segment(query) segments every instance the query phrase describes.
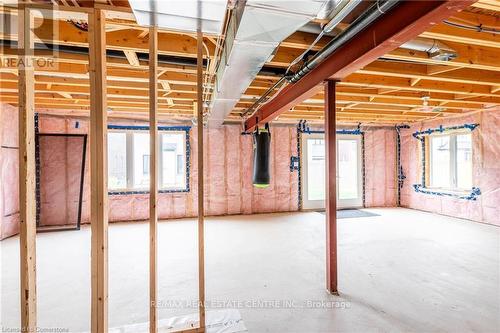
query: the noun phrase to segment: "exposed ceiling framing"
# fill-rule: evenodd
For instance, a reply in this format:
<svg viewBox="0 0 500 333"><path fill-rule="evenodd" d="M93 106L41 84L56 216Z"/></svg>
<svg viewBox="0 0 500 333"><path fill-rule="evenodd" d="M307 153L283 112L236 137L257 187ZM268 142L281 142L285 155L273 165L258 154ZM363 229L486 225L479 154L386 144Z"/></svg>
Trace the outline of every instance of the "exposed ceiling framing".
<svg viewBox="0 0 500 333"><path fill-rule="evenodd" d="M420 36L441 41L457 51L458 57L452 61L433 60L426 53L399 48L389 53L338 83L337 94L338 122L390 124L415 121L467 112L500 105L500 38L498 34L468 30L440 23ZM148 35L146 29L135 24L126 1L114 1L101 4L117 10L115 15L109 15L106 23L107 39L108 59L108 104L111 117L146 118L148 109L148 61L144 57L148 52ZM53 66L42 64L36 68L35 102L37 107L58 114L88 115L89 103L88 56L65 49L58 51L48 49L35 51L38 58L52 62ZM160 30L158 53L162 56L181 59L184 63L159 62L159 99L158 110L164 119L189 120L193 117L193 109L196 98L196 41L193 35ZM298 31L282 42L276 53L252 83L227 119L229 121L242 121L241 113L280 78L272 72L283 72L295 58L308 48L317 35ZM35 31L36 37L48 44L88 48L87 33L67 21L69 12L65 12L64 19L37 21L41 24ZM448 20L456 23L500 29L500 0L481 0ZM0 70L0 102L17 104L17 58L15 46L3 43ZM291 123L305 118L312 122L323 120L323 95L320 93L280 115L279 121ZM205 99L209 99L213 83L214 65L222 36L206 36L205 41L205 61L209 66L206 72ZM86 6L86 1L54 2L62 6L74 6L80 17ZM17 37L15 32L2 32L0 39L4 41L15 41ZM329 41L326 36L312 49L317 51ZM15 15L17 10L1 6L0 12Z"/></svg>

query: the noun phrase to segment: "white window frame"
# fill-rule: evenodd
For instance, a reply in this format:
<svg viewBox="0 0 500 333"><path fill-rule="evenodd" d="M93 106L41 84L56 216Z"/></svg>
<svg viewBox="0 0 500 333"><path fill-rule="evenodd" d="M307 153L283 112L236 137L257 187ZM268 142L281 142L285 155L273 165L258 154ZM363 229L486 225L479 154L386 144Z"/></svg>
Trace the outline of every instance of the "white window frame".
<svg viewBox="0 0 500 333"><path fill-rule="evenodd" d="M188 134L185 130L160 130L158 133L158 156L159 160L158 171L158 176L159 192L176 192L174 191L183 192L189 191L189 187L188 158L187 143L186 141ZM184 187L162 187L163 181L163 175L162 168L163 164L162 143L162 134L179 134L183 135L184 155L183 161L186 180ZM134 133L143 134L149 131L129 129L108 129L108 133L124 133L126 137L126 188L108 188L108 193L117 193L128 192L132 193L137 192L145 192L149 191L149 186L144 188L138 188L134 187L134 139ZM176 158L176 164L177 162L177 156Z"/></svg>
<svg viewBox="0 0 500 333"><path fill-rule="evenodd" d="M455 132L439 134L432 134L427 137L429 150L429 169L428 167L429 173L428 183L426 187L430 189L438 189L453 192L463 192L472 190L472 188L459 188L457 184L458 184L457 173L457 135L470 135L471 141L471 151L472 159L473 161L474 151L472 143L472 133L468 131L455 131ZM450 188L438 187L432 187L433 181L432 163L433 159L432 138L436 137L449 137L450 161L449 169L450 171L450 180L449 178Z"/></svg>

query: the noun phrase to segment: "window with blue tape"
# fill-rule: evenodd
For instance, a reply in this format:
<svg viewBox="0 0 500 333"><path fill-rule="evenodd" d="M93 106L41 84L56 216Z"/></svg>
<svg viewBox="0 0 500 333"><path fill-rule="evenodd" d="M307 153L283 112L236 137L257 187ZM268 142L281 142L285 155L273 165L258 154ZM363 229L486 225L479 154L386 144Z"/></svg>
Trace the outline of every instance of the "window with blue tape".
<svg viewBox="0 0 500 333"><path fill-rule="evenodd" d="M476 200L477 196L481 194L481 190L473 185L473 137L471 133L479 124L464 124L464 125L445 127L441 126L413 133L413 136L421 142L422 152L422 183L413 185L415 192L433 195L453 197L470 200Z"/></svg>

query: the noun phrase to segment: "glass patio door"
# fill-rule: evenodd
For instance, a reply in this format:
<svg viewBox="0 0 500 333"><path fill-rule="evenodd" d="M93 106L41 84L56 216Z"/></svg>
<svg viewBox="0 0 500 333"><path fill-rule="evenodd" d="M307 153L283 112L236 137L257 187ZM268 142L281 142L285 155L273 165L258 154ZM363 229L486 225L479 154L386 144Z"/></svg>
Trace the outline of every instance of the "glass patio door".
<svg viewBox="0 0 500 333"><path fill-rule="evenodd" d="M337 207L340 209L362 207L362 186L361 163L361 137L358 135L337 135ZM324 134L302 134L302 157L301 161L302 193L302 209L323 209L325 206L325 149Z"/></svg>

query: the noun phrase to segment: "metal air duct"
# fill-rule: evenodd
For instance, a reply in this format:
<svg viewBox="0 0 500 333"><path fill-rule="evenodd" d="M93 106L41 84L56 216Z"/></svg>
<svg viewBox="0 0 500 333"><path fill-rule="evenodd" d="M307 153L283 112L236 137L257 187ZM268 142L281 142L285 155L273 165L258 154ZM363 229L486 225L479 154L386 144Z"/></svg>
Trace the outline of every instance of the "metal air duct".
<svg viewBox="0 0 500 333"><path fill-rule="evenodd" d="M427 39L423 38L417 38L407 42L400 46L400 48L408 49L417 51L426 52L431 59L445 61L449 61L455 59L457 55L456 51L444 43L436 40Z"/></svg>
<svg viewBox="0 0 500 333"><path fill-rule="evenodd" d="M323 7L331 2L323 0L277 1L249 0L245 1L238 1L232 13L226 35L225 45L216 74L216 87L209 112L208 121L209 126L220 126L239 100L264 65L268 61L279 44L291 34L316 17Z"/></svg>

